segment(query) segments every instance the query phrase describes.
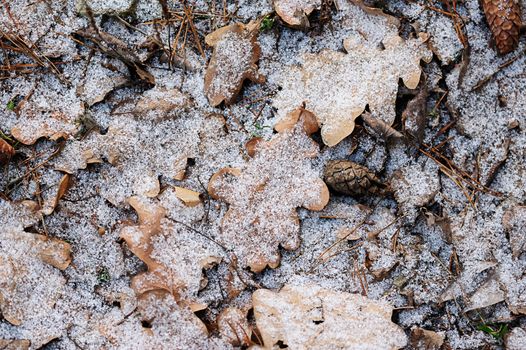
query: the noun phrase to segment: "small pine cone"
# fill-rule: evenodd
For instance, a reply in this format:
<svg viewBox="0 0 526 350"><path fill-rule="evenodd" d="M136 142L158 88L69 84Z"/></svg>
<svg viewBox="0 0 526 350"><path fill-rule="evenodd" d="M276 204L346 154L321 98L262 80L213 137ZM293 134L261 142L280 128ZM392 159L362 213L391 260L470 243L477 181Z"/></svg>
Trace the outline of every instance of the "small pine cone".
<svg viewBox="0 0 526 350"><path fill-rule="evenodd" d="M334 190L341 193L354 196L372 195L385 195L392 192L388 186L380 181L371 170L363 166L348 160L332 160L327 163L324 172L324 181Z"/></svg>
<svg viewBox="0 0 526 350"><path fill-rule="evenodd" d="M514 50L518 45L520 30L522 25L520 8L517 0L482 0L483 9L488 23L495 40L497 50L499 54L504 55Z"/></svg>
<svg viewBox="0 0 526 350"><path fill-rule="evenodd" d="M15 149L4 140L0 138L0 164L1 164L9 160L15 153Z"/></svg>

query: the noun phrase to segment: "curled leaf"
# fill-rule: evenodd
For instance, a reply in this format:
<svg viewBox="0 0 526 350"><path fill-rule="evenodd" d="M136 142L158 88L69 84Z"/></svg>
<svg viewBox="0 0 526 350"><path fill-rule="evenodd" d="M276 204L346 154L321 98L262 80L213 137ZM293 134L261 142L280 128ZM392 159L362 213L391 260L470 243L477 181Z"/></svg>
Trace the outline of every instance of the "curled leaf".
<svg viewBox="0 0 526 350"><path fill-rule="evenodd" d="M221 28L206 36L205 40L207 44L214 47L214 51L205 74L204 87L207 98L212 106L217 106L223 102L230 104L234 102L242 87L244 80L248 79L254 82L260 83L264 82L264 77L260 75L256 64L260 57L261 51L257 38L259 31L259 23L252 22L247 25L241 23L237 23Z"/></svg>
<svg viewBox="0 0 526 350"><path fill-rule="evenodd" d="M44 208L42 210L43 214L50 215L54 211L58 204L60 200L65 194L68 190L71 184L71 174L64 174L60 180L57 187L56 192L52 198L44 204Z"/></svg>
<svg viewBox="0 0 526 350"><path fill-rule="evenodd" d="M0 138L0 164L4 163L10 160L10 159L15 153L15 151L13 147L8 143L4 140Z"/></svg>
<svg viewBox="0 0 526 350"><path fill-rule="evenodd" d="M309 22L308 17L315 9L319 9L322 4L322 0L274 0L274 8L279 17L286 23L293 27L298 28L305 28L309 27Z"/></svg>

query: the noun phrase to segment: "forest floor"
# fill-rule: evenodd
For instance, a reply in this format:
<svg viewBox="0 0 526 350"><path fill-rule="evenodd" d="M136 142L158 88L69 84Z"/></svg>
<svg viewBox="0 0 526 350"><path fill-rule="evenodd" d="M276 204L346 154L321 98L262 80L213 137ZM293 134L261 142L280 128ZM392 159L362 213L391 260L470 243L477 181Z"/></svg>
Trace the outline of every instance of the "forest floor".
<svg viewBox="0 0 526 350"><path fill-rule="evenodd" d="M358 349L525 349L526 343L526 42L522 36L515 51L498 56L479 0L454 1L266 0L153 1L147 0L7 0L0 7L0 349L227 349L231 348ZM522 18L526 18L526 0L519 0Z"/></svg>

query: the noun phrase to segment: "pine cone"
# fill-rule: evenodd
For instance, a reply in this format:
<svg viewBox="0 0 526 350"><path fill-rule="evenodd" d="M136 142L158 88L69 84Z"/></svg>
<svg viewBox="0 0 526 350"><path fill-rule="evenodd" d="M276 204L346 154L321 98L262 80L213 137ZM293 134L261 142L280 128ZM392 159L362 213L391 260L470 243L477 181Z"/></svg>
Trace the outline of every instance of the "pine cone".
<svg viewBox="0 0 526 350"><path fill-rule="evenodd" d="M353 196L360 196L373 194L376 195L386 195L391 192L391 191L388 185L381 182L371 170L363 166L348 160L332 160L327 162L324 172L324 179L327 185L328 185L334 190L341 193Z"/></svg>
<svg viewBox="0 0 526 350"><path fill-rule="evenodd" d="M522 24L519 5L517 0L482 0L483 9L488 23L496 43L496 47L499 54L503 55L512 51L517 47L519 39L519 35Z"/></svg>

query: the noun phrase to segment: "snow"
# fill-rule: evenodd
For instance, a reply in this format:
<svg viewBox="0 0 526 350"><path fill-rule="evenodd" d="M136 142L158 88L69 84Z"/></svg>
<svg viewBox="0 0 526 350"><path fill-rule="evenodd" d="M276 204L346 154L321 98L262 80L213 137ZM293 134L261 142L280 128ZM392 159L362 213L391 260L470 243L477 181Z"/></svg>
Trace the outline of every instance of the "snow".
<svg viewBox="0 0 526 350"><path fill-rule="evenodd" d="M482 315L487 322L515 322L508 347L521 339L526 303L526 255L513 252L510 239L521 234L522 227L507 228L503 221L510 209L526 204L525 152L526 146L526 87L524 37L515 52L501 58L488 44L490 34L477 0L458 2L471 46L471 57L463 83L458 85L460 44L451 19L416 2L394 1L384 2L390 13L418 24L419 32L428 32L435 56L431 64L419 62L430 86L424 142L432 146L447 140L439 152L484 185L497 162L505 156L505 142L510 139L508 156L489 187L502 195L468 189L475 205L470 204L464 192L427 157L410 144L382 140L362 126L358 117L354 132L332 148L324 145L319 133L312 135L319 147L304 135L282 143L272 128L286 110L299 107L305 98L294 67L306 66L306 57L323 57L329 52L350 62L338 71L339 81L323 75L327 67L317 62L317 73L326 79L317 81L308 102L322 102L329 111L348 104L349 85L365 92L374 85L373 102L388 90L393 93L385 115L399 131L398 117L410 95L396 77L386 91L384 82L372 81L380 44L387 34L398 34L397 25L387 16L373 16L347 1L341 0L330 24L316 32L286 28L276 17L274 27L258 36L261 53L257 71L268 78L266 84L245 83L232 106L211 107L204 91L205 70L214 49L203 44L207 58L201 57L189 29L185 48L178 47L179 60L170 67L160 52L144 63L157 82L154 88L131 78L128 68L118 60L70 40L73 32L89 26L89 20L75 11L76 1L41 1L13 0L0 8L0 30L21 35L59 66L60 76L44 67L31 67L27 73L0 71L0 131L9 137L16 136L29 145L15 144L17 153L9 164L0 165L0 261L12 261L0 274L3 286L19 280L17 289L0 288L3 297L27 313L19 326L6 320L9 310L1 308L0 339L30 339L32 349L46 345L54 349L115 349L174 347L223 349L232 347L214 326L222 310L236 306L245 314L251 307L254 290L264 288L278 293L285 285L303 286L314 284L333 293L360 294L394 307L393 321L407 331L414 326L445 333L445 343L453 349L471 349L486 346L503 347L494 337L477 329ZM187 282L186 298L206 306L197 318L183 301L169 294L139 299L131 287L133 278L148 268L119 237L123 227L140 227L138 215L127 203L131 195L146 197L166 209L162 232L153 242L153 257L176 268L176 274ZM297 207L316 197L308 190L329 160L346 159L366 166L395 188L395 196L355 198L332 193L328 206L319 212ZM180 24L174 19L170 28L159 21L163 14L157 2L136 1L136 17L122 15L138 32L113 16L95 16L98 27L125 42L142 60L149 56L141 45L151 36L172 48ZM235 2L194 1L194 23L200 39L222 26L251 21L272 11L272 1L243 0ZM73 262L63 271L41 260L32 238L36 233L70 243ZM209 177L225 167L241 168L243 176L221 195L232 200L213 199L208 192ZM52 197L64 172L70 173L72 184L51 215L42 216L38 209ZM189 208L175 196L172 185L199 192L203 203ZM255 135L275 144L250 159L243 145ZM1 65L34 64L33 58L5 49L0 50ZM260 253L277 266L255 273L244 269L248 258ZM344 53L344 39L370 47L367 63L360 49ZM203 271L198 259L212 255L223 258L217 266ZM384 69L403 64L409 55L390 53ZM130 1L96 2L120 12ZM86 134L77 133L88 118L95 127ZM174 17L183 14L181 3L171 3ZM435 134L453 119L456 123L440 137ZM4 108L10 100L16 100L19 112ZM320 149L313 159L298 151ZM520 126L509 130L507 123L514 118ZM254 218L259 219L258 233L250 228ZM364 106L368 103L363 96L353 95ZM62 141L38 137L64 136ZM264 191L252 190L265 181ZM233 206L238 214L228 219ZM526 15L526 2L521 0L522 10ZM309 20L316 25L316 13ZM489 77L478 89L475 85Z"/></svg>

